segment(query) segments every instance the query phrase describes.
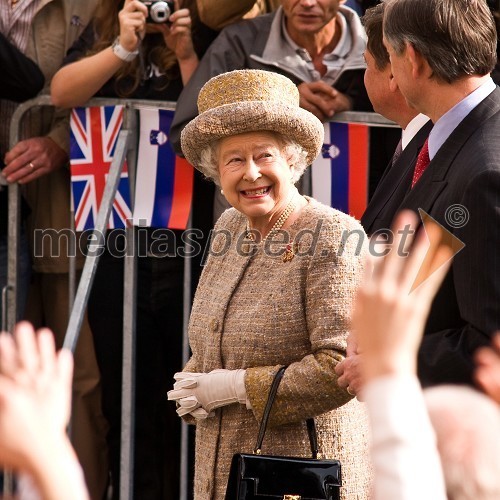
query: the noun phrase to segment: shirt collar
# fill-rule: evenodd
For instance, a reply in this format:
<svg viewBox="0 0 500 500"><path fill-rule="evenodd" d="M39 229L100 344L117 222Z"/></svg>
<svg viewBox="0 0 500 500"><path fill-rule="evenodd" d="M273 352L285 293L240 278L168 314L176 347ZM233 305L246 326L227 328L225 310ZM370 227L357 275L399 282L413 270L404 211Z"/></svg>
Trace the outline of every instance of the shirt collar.
<svg viewBox="0 0 500 500"><path fill-rule="evenodd" d="M405 129L402 132L402 149L404 150L414 137L425 124L431 119L427 116L420 113L412 119L407 125Z"/></svg>
<svg viewBox="0 0 500 500"><path fill-rule="evenodd" d="M455 129L472 110L476 107L489 95L495 90L496 85L489 76L487 81L458 103L443 115L435 124L429 136L429 157L432 160L438 151Z"/></svg>
<svg viewBox="0 0 500 500"><path fill-rule="evenodd" d="M332 59L345 58L350 53L352 46L352 42L350 33L345 16L340 12L337 13L337 18L341 31L341 36L337 44L332 52L324 55L324 59ZM305 48L299 46L290 36L286 27L286 17L282 11L281 14L281 29L287 44L297 53L307 61L312 61L311 56Z"/></svg>
<svg viewBox="0 0 500 500"><path fill-rule="evenodd" d="M341 31L341 36L336 46L332 52L324 56L324 59L328 60L329 59L345 58L350 52L352 47L352 43L351 34L349 30L345 16L339 11L337 15L337 20L339 24Z"/></svg>

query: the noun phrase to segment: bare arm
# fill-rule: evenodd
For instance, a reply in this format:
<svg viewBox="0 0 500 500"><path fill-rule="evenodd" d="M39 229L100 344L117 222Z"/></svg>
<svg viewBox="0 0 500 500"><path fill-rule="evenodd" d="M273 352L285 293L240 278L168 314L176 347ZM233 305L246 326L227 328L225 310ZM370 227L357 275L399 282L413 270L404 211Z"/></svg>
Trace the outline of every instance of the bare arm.
<svg viewBox="0 0 500 500"><path fill-rule="evenodd" d="M108 47L100 52L63 67L54 76L51 83L51 95L54 105L62 107L73 107L83 104L98 92L103 85L123 66L130 63L124 61L114 54L112 48ZM119 37L121 46L126 50L130 52L136 51L145 33L145 24L147 13L147 7L141 2L137 0L126 0L124 7L119 13L120 33Z"/></svg>

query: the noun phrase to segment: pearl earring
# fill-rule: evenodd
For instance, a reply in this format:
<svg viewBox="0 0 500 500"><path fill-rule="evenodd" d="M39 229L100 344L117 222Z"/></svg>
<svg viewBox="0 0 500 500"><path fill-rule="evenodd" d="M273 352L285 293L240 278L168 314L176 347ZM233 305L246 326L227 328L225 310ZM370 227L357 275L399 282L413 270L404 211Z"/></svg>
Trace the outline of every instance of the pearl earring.
<svg viewBox="0 0 500 500"><path fill-rule="evenodd" d="M220 191L221 195L224 195L224 192L222 188Z"/></svg>

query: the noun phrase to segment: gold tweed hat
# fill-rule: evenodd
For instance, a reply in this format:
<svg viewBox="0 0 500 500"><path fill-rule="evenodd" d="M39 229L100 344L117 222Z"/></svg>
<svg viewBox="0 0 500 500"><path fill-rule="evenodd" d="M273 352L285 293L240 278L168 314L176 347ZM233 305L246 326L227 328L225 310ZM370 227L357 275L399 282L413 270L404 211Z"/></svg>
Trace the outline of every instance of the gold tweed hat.
<svg viewBox="0 0 500 500"><path fill-rule="evenodd" d="M320 120L310 112L299 107L299 93L295 84L285 76L273 72L258 70L236 70L213 77L200 90L198 101L199 115L187 124L181 134L181 147L186 158L193 166L203 171L200 167L201 152L213 141L242 133L256 131L271 131L276 132L302 146L307 154L308 165L318 156L324 141L324 128Z"/></svg>

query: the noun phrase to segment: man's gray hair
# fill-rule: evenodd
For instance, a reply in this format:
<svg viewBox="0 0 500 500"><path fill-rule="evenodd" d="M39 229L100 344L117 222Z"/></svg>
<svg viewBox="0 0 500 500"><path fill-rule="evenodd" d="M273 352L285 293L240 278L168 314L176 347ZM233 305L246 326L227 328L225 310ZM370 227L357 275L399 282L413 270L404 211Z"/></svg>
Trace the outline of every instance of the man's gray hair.
<svg viewBox="0 0 500 500"><path fill-rule="evenodd" d="M444 385L424 390L424 395L429 415L435 432L445 478L448 500L500 500L500 410L497 404L488 397L469 387Z"/></svg>
<svg viewBox="0 0 500 500"><path fill-rule="evenodd" d="M386 0L383 29L385 38L399 56L408 43L425 58L433 72L433 77L448 83L452 83L465 76L479 75L484 76L492 71L497 61L496 51L497 37L494 19L485 0Z"/></svg>
<svg viewBox="0 0 500 500"><path fill-rule="evenodd" d="M306 160L307 154L303 147L295 142L290 140L278 133L274 132L269 132L275 137L280 145L281 154L293 168L292 182L296 183L301 177L308 165ZM201 151L201 161L199 167L207 178L212 181L218 186L220 186L220 181L218 161L218 155L219 141L215 141Z"/></svg>

